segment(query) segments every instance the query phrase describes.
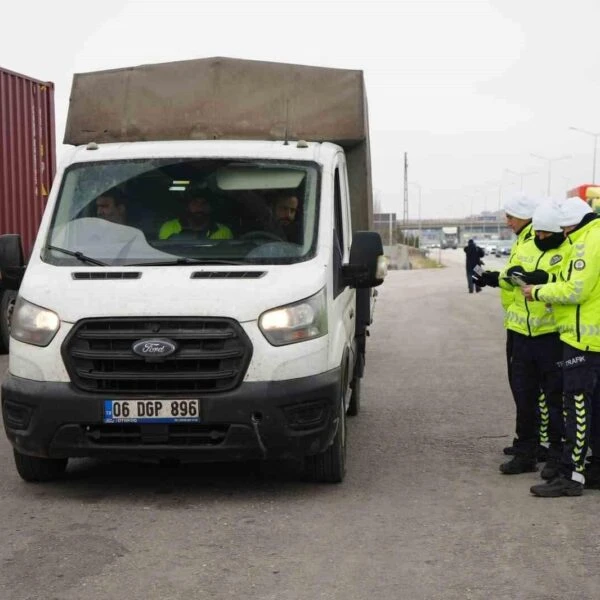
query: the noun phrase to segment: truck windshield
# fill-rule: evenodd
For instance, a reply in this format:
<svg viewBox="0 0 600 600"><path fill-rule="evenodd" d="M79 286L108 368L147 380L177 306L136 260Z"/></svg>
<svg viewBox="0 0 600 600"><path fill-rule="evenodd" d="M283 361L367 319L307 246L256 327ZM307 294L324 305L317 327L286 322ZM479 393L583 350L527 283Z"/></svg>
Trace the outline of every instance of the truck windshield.
<svg viewBox="0 0 600 600"><path fill-rule="evenodd" d="M117 265L256 264L287 264L307 260L315 255L319 200L318 190L319 168L313 163L200 159L146 159L73 165L64 176L43 253L43 260L56 265L82 265L82 256L88 266Z"/></svg>

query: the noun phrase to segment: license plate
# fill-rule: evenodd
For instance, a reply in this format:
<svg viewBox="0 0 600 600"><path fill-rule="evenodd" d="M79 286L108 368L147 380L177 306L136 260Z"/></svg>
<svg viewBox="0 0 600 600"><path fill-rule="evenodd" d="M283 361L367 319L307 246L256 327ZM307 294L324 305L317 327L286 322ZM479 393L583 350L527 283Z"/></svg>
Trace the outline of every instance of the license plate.
<svg viewBox="0 0 600 600"><path fill-rule="evenodd" d="M200 410L199 399L155 399L153 400L104 400L103 423L187 423L200 421Z"/></svg>

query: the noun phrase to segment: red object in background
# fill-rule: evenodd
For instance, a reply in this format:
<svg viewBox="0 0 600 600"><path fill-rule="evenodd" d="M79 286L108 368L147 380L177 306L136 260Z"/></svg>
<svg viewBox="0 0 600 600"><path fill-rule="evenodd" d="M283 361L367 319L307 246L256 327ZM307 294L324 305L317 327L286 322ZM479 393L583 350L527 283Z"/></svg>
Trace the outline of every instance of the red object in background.
<svg viewBox="0 0 600 600"><path fill-rule="evenodd" d="M29 258L56 168L56 154L54 108L54 83L44 82L0 68L0 233L18 233L22 236L24 255Z"/></svg>
<svg viewBox="0 0 600 600"><path fill-rule="evenodd" d="M597 198L600 194L600 185L596 184L584 184L572 189L567 192L567 197L578 197L587 202L594 198Z"/></svg>

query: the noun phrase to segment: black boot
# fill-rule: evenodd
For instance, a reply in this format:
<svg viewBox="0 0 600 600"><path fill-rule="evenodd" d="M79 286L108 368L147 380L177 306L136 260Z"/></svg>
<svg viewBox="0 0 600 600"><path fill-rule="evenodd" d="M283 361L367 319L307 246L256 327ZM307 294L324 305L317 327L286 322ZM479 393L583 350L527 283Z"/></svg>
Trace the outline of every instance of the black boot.
<svg viewBox="0 0 600 600"><path fill-rule="evenodd" d="M540 497L580 496L583 492L583 484L567 478L563 475L559 475L558 477L546 483L535 485L530 488L530 492L534 495Z"/></svg>
<svg viewBox="0 0 600 600"><path fill-rule="evenodd" d="M510 456L515 455L516 452L515 447L517 440L516 438L513 438L512 445L508 446L503 449L503 453Z"/></svg>
<svg viewBox="0 0 600 600"><path fill-rule="evenodd" d="M550 481L554 479L560 475L558 463L555 459L549 458L541 472L541 478Z"/></svg>
<svg viewBox="0 0 600 600"><path fill-rule="evenodd" d="M521 455L515 455L511 460L500 465L499 469L504 474L511 475L537 471L536 459Z"/></svg>

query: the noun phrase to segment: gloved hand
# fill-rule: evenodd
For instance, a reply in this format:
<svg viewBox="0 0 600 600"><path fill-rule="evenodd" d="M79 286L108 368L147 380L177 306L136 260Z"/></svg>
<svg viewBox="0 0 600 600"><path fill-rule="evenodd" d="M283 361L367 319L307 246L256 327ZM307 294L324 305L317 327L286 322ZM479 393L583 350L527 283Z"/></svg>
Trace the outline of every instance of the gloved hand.
<svg viewBox="0 0 600 600"><path fill-rule="evenodd" d="M537 269L533 271L526 271L520 266L513 266L507 270L507 276L516 275L528 285L538 285L547 283L549 279L548 273L540 269Z"/></svg>
<svg viewBox="0 0 600 600"><path fill-rule="evenodd" d="M513 275L515 275L523 279L525 271L523 267L519 266L512 266L514 267L510 267L505 274L509 277Z"/></svg>
<svg viewBox="0 0 600 600"><path fill-rule="evenodd" d="M475 285L479 287L483 287L487 286L494 287L498 287L499 271L484 271L480 274L473 272L472 276L472 280Z"/></svg>
<svg viewBox="0 0 600 600"><path fill-rule="evenodd" d="M549 274L543 270L537 269L531 272L525 271L523 278L527 284L532 285L546 284L549 280Z"/></svg>

